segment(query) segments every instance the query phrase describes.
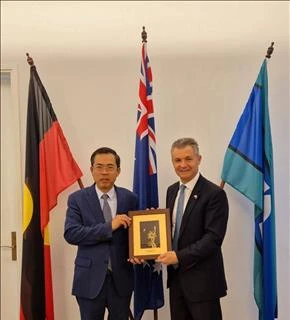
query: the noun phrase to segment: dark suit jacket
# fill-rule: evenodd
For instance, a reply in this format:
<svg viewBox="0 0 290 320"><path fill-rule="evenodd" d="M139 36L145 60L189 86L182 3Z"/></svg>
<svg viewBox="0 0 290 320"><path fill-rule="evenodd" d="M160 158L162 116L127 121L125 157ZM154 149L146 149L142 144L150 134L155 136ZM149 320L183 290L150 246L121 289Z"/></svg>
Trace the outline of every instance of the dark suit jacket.
<svg viewBox="0 0 290 320"><path fill-rule="evenodd" d="M184 212L179 235L177 255L179 262L179 268L174 270L173 266L168 266L168 288L171 284L172 278L176 276L179 277L179 282L186 298L192 301L205 301L215 299L226 295L227 286L226 283L221 247L226 231L228 216L228 202L224 190L220 188L200 175L200 176L191 194ZM169 187L167 191L166 205L170 210L172 215L174 204L179 188L179 181Z"/></svg>
<svg viewBox="0 0 290 320"><path fill-rule="evenodd" d="M103 285L106 275L108 266L109 254L111 259L114 283L118 292L121 296L126 296L131 295L133 288L133 269L131 264L127 260L129 255L128 244L128 231L122 227L112 232L111 223L105 222L99 200L95 189L95 185L78 191L70 195L68 199L68 207L66 216L64 236L68 243L78 246L77 255L75 260L75 264L72 294L84 298L95 298L99 293ZM115 187L117 198L117 214L126 213L131 210L138 210L138 202L137 195L124 188Z"/></svg>

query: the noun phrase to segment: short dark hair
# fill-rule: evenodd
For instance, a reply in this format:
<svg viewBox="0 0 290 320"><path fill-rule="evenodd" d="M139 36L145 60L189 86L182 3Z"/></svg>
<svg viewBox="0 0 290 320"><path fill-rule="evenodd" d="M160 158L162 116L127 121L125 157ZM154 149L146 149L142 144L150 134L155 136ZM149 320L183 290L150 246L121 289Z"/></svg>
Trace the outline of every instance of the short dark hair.
<svg viewBox="0 0 290 320"><path fill-rule="evenodd" d="M108 147L103 147L99 148L93 152L90 159L91 163L91 166L93 166L96 155L101 154L110 154L114 155L117 167L118 168L120 168L120 161L121 161L119 156L116 152L116 151Z"/></svg>
<svg viewBox="0 0 290 320"><path fill-rule="evenodd" d="M174 148L179 148L177 149L183 148L187 146L191 146L196 152L198 155L199 153L199 146L196 140L192 138L190 138L184 137L186 138L181 138L173 142L171 149L171 153L172 152Z"/></svg>

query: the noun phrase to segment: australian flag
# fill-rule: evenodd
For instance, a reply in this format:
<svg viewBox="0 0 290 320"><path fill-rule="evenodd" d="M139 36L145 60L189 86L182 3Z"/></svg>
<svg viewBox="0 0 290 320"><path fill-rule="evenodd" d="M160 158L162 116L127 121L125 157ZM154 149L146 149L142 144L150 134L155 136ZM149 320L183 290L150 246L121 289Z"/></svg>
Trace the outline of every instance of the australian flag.
<svg viewBox="0 0 290 320"><path fill-rule="evenodd" d="M139 209L142 210L149 208L158 208L159 204L158 197L157 170L156 147L154 116L154 112L152 98L152 76L151 69L147 52L146 43L142 44L142 54L139 90L139 100L137 114L136 143L135 150L134 179L133 186L133 190L139 197ZM142 265L135 265L135 272L134 307L134 314L135 320L141 319L145 309L158 309L164 305L164 297L161 265L152 261L148 261Z"/></svg>

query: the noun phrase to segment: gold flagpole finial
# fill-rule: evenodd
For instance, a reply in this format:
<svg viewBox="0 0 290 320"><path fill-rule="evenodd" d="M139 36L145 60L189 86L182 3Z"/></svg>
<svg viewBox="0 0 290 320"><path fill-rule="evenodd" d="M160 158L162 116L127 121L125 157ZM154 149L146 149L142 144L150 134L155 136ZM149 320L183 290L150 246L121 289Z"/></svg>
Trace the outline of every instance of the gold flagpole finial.
<svg viewBox="0 0 290 320"><path fill-rule="evenodd" d="M34 66L34 61L33 60L29 55L29 53L26 53L27 59L27 61L30 66Z"/></svg>
<svg viewBox="0 0 290 320"><path fill-rule="evenodd" d="M143 30L141 34L142 39L142 43L145 43L143 42L147 43L147 32L145 30L145 26L143 26Z"/></svg>
<svg viewBox="0 0 290 320"><path fill-rule="evenodd" d="M274 47L274 42L272 42L270 47L268 47L266 56L265 57L269 59L270 59L272 54L274 50L274 49L273 45Z"/></svg>

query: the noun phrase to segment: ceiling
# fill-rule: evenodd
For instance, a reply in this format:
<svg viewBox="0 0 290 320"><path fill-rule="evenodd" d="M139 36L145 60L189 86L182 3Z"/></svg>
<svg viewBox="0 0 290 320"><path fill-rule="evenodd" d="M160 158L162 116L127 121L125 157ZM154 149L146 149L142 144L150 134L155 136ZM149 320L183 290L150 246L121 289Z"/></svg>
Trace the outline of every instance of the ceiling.
<svg viewBox="0 0 290 320"><path fill-rule="evenodd" d="M148 33L148 45L154 54L184 54L193 52L203 54L222 53L226 51L233 52L254 50L268 47L271 41L288 48L289 34L289 2L268 1L149 1L9 1L1 1L1 54L3 59L21 56L26 52L37 52L37 55L79 56L114 55L135 55L141 41L142 26L145 25Z"/></svg>

